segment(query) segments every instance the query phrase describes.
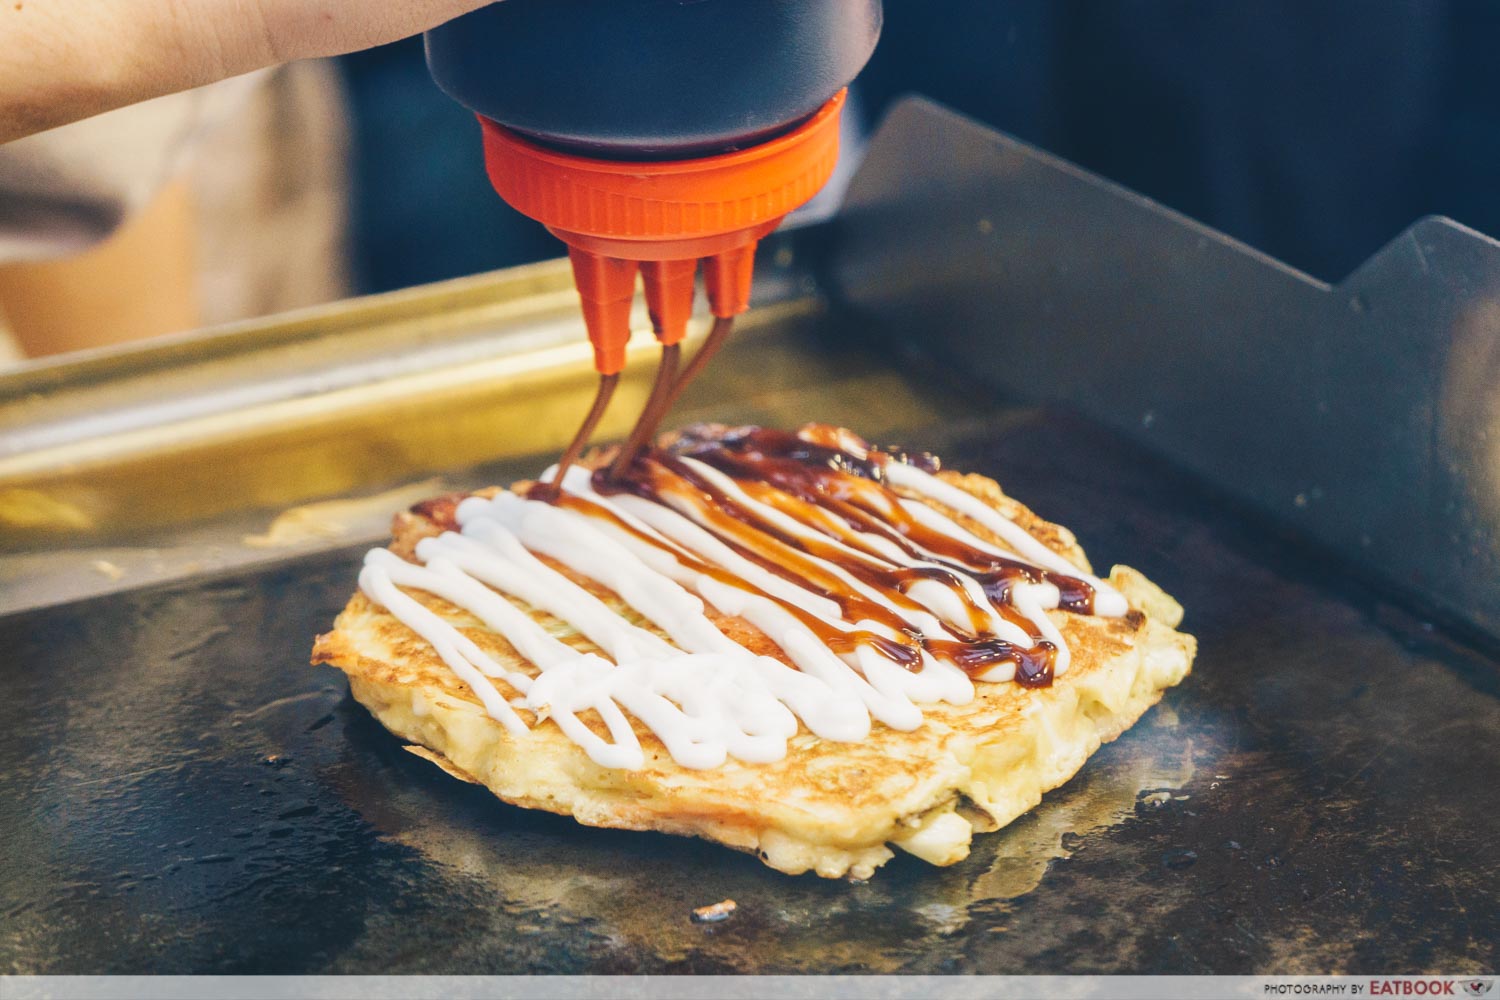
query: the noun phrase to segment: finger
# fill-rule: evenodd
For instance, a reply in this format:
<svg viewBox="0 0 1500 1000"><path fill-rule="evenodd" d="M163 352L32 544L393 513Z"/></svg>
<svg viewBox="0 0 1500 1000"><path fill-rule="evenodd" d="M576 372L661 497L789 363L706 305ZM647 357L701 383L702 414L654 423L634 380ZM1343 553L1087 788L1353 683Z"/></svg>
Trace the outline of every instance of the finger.
<svg viewBox="0 0 1500 1000"><path fill-rule="evenodd" d="M263 38L246 37L245 41L253 45L258 42L265 47L258 57L266 65L303 58L336 55L380 45L413 35L486 5L494 0L303 0L251 0L259 9L259 19L264 28Z"/></svg>

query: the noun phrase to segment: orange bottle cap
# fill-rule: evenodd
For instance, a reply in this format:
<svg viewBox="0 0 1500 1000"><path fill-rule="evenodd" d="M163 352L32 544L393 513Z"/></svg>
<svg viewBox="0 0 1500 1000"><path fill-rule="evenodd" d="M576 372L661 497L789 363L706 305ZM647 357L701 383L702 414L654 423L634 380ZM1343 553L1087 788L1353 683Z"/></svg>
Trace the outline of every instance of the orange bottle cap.
<svg viewBox="0 0 1500 1000"><path fill-rule="evenodd" d="M674 243L725 236L778 220L810 199L831 176L838 155L839 120L846 96L842 90L796 129L751 148L696 159L646 162L607 160L566 153L544 147L491 120L482 119L488 174L499 195L522 213L545 224L567 240L570 234L601 241ZM647 255L635 259L663 259L647 248L638 248ZM709 255L681 253L676 257Z"/></svg>
<svg viewBox="0 0 1500 1000"><path fill-rule="evenodd" d="M498 194L514 208L543 224L568 245L599 370L607 375L622 368L637 262L692 262L705 258L705 281L714 315L731 317L748 308L755 245L790 212L810 200L831 176L838 156L840 118L846 95L841 90L812 116L792 130L756 146L698 159L642 162L599 159L558 151L538 144L496 122L481 117L488 174ZM641 268L657 334L665 344L681 340L691 308L691 266ZM591 258L633 263L626 268L593 262Z"/></svg>

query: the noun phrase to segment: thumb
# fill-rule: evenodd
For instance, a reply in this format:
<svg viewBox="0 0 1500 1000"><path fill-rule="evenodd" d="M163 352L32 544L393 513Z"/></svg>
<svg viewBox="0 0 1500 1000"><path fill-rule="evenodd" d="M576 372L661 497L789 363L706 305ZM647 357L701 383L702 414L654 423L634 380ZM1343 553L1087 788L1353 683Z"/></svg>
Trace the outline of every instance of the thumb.
<svg viewBox="0 0 1500 1000"><path fill-rule="evenodd" d="M304 58L336 55L380 45L412 35L494 2L490 0L250 0L250 5L258 8L258 33L248 33L241 41L246 48L237 59L226 52L226 61L250 68Z"/></svg>
<svg viewBox="0 0 1500 1000"><path fill-rule="evenodd" d="M486 5L492 0L51 0L45 3L0 2L0 135L0 143L129 104L296 59L335 55L401 39Z"/></svg>

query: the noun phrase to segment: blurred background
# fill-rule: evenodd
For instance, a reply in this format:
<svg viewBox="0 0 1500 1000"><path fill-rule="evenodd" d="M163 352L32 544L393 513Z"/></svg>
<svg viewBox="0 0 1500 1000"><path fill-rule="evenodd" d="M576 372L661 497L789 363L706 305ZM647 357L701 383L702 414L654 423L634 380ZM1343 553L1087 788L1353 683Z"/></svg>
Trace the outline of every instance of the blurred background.
<svg viewBox="0 0 1500 1000"><path fill-rule="evenodd" d="M1465 0L886 0L887 21L880 47L857 85L858 126L870 131L891 101L907 93L924 94L1192 216L1317 277L1336 282L1419 216L1438 212L1494 236L1500 227L1500 1ZM426 73L420 40L411 40L335 61L283 69L215 115L198 106L194 124L173 130L148 184L110 202L111 191L82 198L93 211L66 242L31 239L29 254L6 254L0 235L0 308L24 353L39 354L271 312L348 295L384 291L560 255L560 244L499 201L486 181L474 119L437 90ZM10 147L57 143L51 133L0 148L0 234L16 221L27 190L4 187ZM151 315L131 318L149 298Z"/></svg>

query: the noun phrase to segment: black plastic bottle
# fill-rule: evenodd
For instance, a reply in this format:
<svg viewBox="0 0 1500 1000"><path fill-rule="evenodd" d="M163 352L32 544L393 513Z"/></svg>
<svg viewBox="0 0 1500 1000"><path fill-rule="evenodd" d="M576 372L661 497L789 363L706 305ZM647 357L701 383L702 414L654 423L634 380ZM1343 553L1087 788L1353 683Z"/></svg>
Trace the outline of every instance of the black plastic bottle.
<svg viewBox="0 0 1500 1000"><path fill-rule="evenodd" d="M878 41L882 16L880 0L503 0L432 30L426 37L429 68L440 87L463 106L544 144L581 154L609 159L672 159L700 157L759 143L803 121L860 72Z"/></svg>
<svg viewBox="0 0 1500 1000"><path fill-rule="evenodd" d="M827 182L837 157L843 90L865 65L879 37L881 0L503 0L434 29L427 36L428 66L441 89L480 116L488 173L500 196L566 242L600 381L595 400L559 464L558 479L583 450L617 386L631 336L631 308L639 278L662 354L656 382L610 474L621 476L648 442L675 398L727 338L735 317L749 308L757 242ZM699 267L714 326L690 363L679 369Z"/></svg>

